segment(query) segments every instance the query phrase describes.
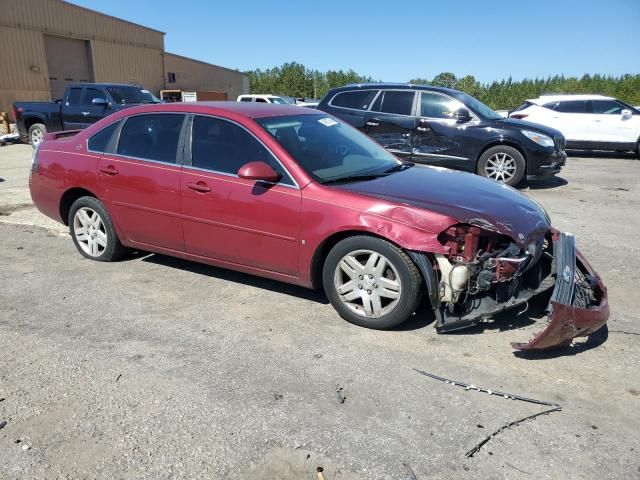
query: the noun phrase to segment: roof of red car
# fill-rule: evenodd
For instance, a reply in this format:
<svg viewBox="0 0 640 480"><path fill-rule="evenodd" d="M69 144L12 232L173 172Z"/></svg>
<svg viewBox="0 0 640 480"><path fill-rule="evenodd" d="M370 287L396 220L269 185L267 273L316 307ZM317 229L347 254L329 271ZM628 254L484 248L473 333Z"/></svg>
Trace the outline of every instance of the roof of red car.
<svg viewBox="0 0 640 480"><path fill-rule="evenodd" d="M185 102L167 103L151 105L143 105L124 110L129 114L138 112L150 112L155 110L165 112L169 111L184 112L205 113L212 110L218 112L222 111L231 112L252 118L257 118L278 116L308 114L317 114L322 113L317 110L291 105L286 105L265 103L245 102L223 101L208 101L204 102Z"/></svg>

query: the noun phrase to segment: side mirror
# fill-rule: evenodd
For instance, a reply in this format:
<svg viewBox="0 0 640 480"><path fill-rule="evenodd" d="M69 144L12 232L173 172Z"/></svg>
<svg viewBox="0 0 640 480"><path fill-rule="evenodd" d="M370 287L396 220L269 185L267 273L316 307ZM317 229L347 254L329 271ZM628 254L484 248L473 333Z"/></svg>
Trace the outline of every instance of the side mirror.
<svg viewBox="0 0 640 480"><path fill-rule="evenodd" d="M280 179L280 175L269 165L265 162L261 161L254 161L244 164L238 171L238 177L256 181L261 181L275 183Z"/></svg>
<svg viewBox="0 0 640 480"><path fill-rule="evenodd" d="M92 99L92 105L95 106L107 106L108 104L108 102L103 98L96 98Z"/></svg>
<svg viewBox="0 0 640 480"><path fill-rule="evenodd" d="M464 123L468 122L473 119L469 110L465 108L461 108L457 110L452 114L452 115L455 120L456 118L457 123Z"/></svg>
<svg viewBox="0 0 640 480"><path fill-rule="evenodd" d="M623 119L628 119L632 117L633 113L631 110L627 109L623 109L621 112L621 115Z"/></svg>

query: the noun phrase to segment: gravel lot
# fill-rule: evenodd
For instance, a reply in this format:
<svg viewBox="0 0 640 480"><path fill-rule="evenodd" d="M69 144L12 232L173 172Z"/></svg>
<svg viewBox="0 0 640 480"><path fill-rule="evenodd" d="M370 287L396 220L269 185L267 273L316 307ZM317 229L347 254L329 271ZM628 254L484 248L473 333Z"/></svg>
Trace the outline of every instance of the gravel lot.
<svg viewBox="0 0 640 480"><path fill-rule="evenodd" d="M515 356L508 343L527 339L542 326L534 322L542 313L509 314L496 323L454 335L436 335L428 311L420 311L415 320L395 331L379 332L353 326L340 319L321 293L159 255L138 254L114 265L92 262L80 256L63 228L39 214L30 203L27 185L31 146L0 146L0 399L0 426L0 479L150 478L315 479L320 466L326 479L412 479L406 463L419 479L637 478L640 474L640 330L639 317L640 162L632 158L570 158L561 178L533 185L526 193L542 203L558 228L576 233L579 246L609 286L612 315L607 329L588 341L553 353ZM501 425L545 408L463 389L420 376L413 367L477 385L562 404L562 409L502 432L468 460L464 453ZM341 404L336 397L337 387L347 399Z"/></svg>

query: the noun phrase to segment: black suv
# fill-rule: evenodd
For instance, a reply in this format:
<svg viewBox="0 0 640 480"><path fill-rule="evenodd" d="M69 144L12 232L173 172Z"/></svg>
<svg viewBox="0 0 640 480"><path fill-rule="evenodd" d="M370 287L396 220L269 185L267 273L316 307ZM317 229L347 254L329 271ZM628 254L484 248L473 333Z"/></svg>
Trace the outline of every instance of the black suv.
<svg viewBox="0 0 640 480"><path fill-rule="evenodd" d="M377 141L394 154L415 162L474 172L502 183L514 186L526 175L528 179L553 175L560 171L566 160L564 136L558 131L538 124L504 118L476 99L462 92L446 88L404 84L354 84L330 90L320 102L317 108L345 120Z"/></svg>

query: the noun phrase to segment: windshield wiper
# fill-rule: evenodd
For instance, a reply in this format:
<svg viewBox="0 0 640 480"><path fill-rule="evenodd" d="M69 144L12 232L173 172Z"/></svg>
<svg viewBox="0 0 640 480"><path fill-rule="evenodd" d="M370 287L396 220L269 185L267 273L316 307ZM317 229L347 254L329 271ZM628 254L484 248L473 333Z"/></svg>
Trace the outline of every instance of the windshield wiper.
<svg viewBox="0 0 640 480"><path fill-rule="evenodd" d="M348 175L348 176L332 178L324 180L320 183L325 184L343 182L370 180L385 176L388 174L383 172L381 173L370 174L352 175Z"/></svg>
<svg viewBox="0 0 640 480"><path fill-rule="evenodd" d="M387 173L392 173L405 170L414 166L416 164L410 161L406 161L402 163L394 166L384 171L384 173L389 174Z"/></svg>

